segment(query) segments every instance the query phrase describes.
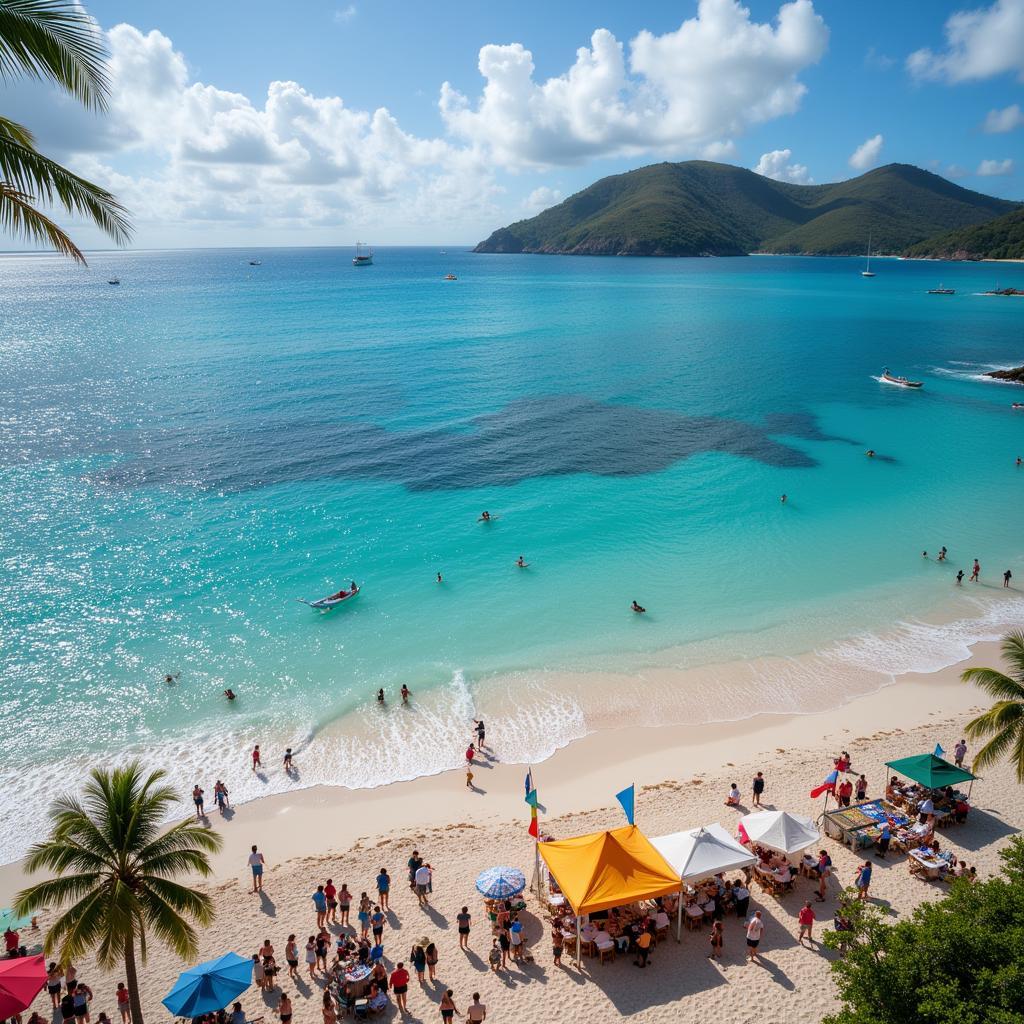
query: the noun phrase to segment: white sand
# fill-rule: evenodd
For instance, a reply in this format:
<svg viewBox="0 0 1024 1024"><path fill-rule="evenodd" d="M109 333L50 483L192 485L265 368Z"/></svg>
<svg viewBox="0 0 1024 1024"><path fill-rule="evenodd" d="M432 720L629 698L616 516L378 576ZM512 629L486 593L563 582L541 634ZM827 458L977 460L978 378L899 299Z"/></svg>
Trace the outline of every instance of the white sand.
<svg viewBox="0 0 1024 1024"><path fill-rule="evenodd" d="M316 921L309 894L327 877L373 894L376 869L385 864L395 881L392 926L384 933L387 963L407 958L412 942L426 934L439 943L438 985L410 986L410 1020L439 1019L437 1003L444 986L454 988L457 1007L464 1011L473 990L480 990L491 1019L532 1024L557 1018L701 1021L710 1013L722 1022L777 1021L816 1023L835 1005L826 952L799 947L795 940L795 914L812 885L801 879L795 892L777 901L755 890L752 905L766 911L765 966L744 966L744 932L735 919L728 920L723 963L709 962L707 930L659 946L642 975L626 957L613 964L585 963L586 975L552 966L546 927L531 899L526 932L538 962L495 977L482 959L491 942L472 883L480 869L499 863L516 864L529 873L534 857L523 793L523 768L494 764L476 767L476 781L482 792L468 792L461 771L373 790L307 789L242 805L230 821L211 815L226 844L215 863L216 880L206 883L218 906L217 922L201 938L200 960L231 950L250 956L268 936L282 956L285 939L293 930L303 944ZM816 815L822 809L807 793L822 780L839 748L849 749L877 796L885 780L885 760L931 750L937 741L950 751L981 700L977 691L957 681L962 665L930 675L907 675L890 687L820 715L761 717L731 725L604 731L573 744L534 770L546 829L560 838L624 823L612 794L635 780L638 788L637 822L650 836L715 821L732 830L736 813L722 806L729 782L736 780L746 796L755 769L766 774L765 805ZM986 876L998 869L997 851L1024 823L1024 789L1001 767L976 784L969 824L946 832L942 841ZM904 856L877 863L871 895L902 915L943 889L909 877ZM167 1018L159 1003L184 965L154 943L143 977L148 1020ZM406 861L415 846L436 869L433 908L421 911L404 883ZM321 988L286 983L295 1005L295 1024L319 1023ZM93 1008L117 1017L112 993L120 975L102 976L87 962L78 971L97 993ZM250 895L245 856L255 841L268 858L265 899ZM453 917L464 903L477 915L470 956L459 952ZM850 884L858 857L827 839L842 884ZM278 999L251 991L241 1000L250 1016L272 1015ZM16 864L0 870L0 904L25 881ZM998 664L997 645L983 643L973 653L974 664ZM830 926L835 894L827 904L815 904L821 927ZM45 995L33 1007L46 1013Z"/></svg>

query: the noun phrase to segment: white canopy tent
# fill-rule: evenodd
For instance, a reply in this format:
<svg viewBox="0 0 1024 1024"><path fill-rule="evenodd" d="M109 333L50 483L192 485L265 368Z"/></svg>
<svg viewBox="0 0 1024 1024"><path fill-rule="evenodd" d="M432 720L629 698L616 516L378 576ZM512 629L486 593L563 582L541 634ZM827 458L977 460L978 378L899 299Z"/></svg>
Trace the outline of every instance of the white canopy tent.
<svg viewBox="0 0 1024 1024"><path fill-rule="evenodd" d="M754 864L757 858L730 836L719 823L711 824L651 839L652 844L664 858L683 883L698 881L722 873ZM683 902L680 897L677 918L677 938L681 937L681 930Z"/></svg>
<svg viewBox="0 0 1024 1024"><path fill-rule="evenodd" d="M740 819L738 827L741 836L745 835L751 844L759 845L787 855L802 851L820 842L822 835L811 818L798 814L782 811L762 811L749 814Z"/></svg>

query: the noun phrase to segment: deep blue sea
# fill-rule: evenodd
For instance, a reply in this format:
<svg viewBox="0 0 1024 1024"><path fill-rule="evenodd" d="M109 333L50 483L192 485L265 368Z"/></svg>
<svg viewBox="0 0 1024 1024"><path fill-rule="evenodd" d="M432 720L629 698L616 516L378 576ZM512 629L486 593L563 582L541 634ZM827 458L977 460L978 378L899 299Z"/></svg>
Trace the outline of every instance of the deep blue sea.
<svg viewBox="0 0 1024 1024"><path fill-rule="evenodd" d="M983 380L984 369L1024 364L1024 299L981 296L992 285L1024 287L1024 265L877 261L875 279L862 279L860 260L807 258L671 259L499 256L430 248L378 249L373 267L352 268L350 248L96 253L87 271L50 256L0 257L0 731L6 737L0 789L7 804L41 797L89 763L132 754L175 765L183 788L222 774L239 799L285 786L278 773L258 782L246 770L246 746L257 738L273 756L287 743L303 751L302 783L376 784L459 764L469 718L485 714L502 756L528 761L603 721L613 677L642 689L644 673L744 663L783 666L813 652L873 672L944 665L961 656L964 644L1022 619L1021 591L1001 589L1005 568L1024 586L1024 412L1024 388ZM785 678L759 671L756 701L723 678L714 698L660 685L653 711L736 719L775 701L781 710L842 699L847 675ZM324 615L298 602L324 596L354 578L364 588L358 598ZM878 382L883 366L925 382L916 392ZM983 586L953 587L954 572L980 558ZM12 825L0 853L20 853L27 833ZM411 710L396 706L403 682L416 694ZM941 280L956 296L927 296ZM378 686L392 703L375 707Z"/></svg>

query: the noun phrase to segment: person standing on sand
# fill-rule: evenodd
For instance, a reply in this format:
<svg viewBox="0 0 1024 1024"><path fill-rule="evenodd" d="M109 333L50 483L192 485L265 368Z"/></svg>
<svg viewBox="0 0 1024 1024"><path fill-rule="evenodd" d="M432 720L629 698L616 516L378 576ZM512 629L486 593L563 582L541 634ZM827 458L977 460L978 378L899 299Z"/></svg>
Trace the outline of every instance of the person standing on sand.
<svg viewBox="0 0 1024 1024"><path fill-rule="evenodd" d="M204 816L204 790L197 784L193 788L192 796L196 811L197 820L201 821Z"/></svg>
<svg viewBox="0 0 1024 1024"><path fill-rule="evenodd" d="M429 905L428 895L431 876L430 869L425 864L416 869L415 876L415 889L420 906Z"/></svg>
<svg viewBox="0 0 1024 1024"><path fill-rule="evenodd" d="M868 783L864 774L861 774L858 779L856 785L856 798L858 802L864 802L866 798Z"/></svg>
<svg viewBox="0 0 1024 1024"><path fill-rule="evenodd" d="M389 896L391 880L389 875L385 867L381 867L376 878L376 884L378 895L379 906L385 910L389 910Z"/></svg>
<svg viewBox="0 0 1024 1024"><path fill-rule="evenodd" d="M855 886L858 891L857 900L866 900L868 896L872 872L872 863L866 860L858 869L855 880Z"/></svg>
<svg viewBox="0 0 1024 1024"><path fill-rule="evenodd" d="M456 919L459 937L459 949L468 950L469 946L469 939L471 923L471 915L468 910L468 906L463 906Z"/></svg>
<svg viewBox="0 0 1024 1024"><path fill-rule="evenodd" d="M406 1004L408 988L410 977L408 972L405 968L404 962L398 962L395 969L391 974L390 978L390 982L395 998L396 1006L400 1013L404 1014L407 1010Z"/></svg>
<svg viewBox="0 0 1024 1024"><path fill-rule="evenodd" d="M338 908L341 916L339 924L343 927L349 926L349 919L350 907L352 900L352 895L347 886L347 883L343 883L338 895Z"/></svg>
<svg viewBox="0 0 1024 1024"><path fill-rule="evenodd" d="M453 999L453 990L447 989L440 1002L439 1010L443 1024L451 1024L454 1015L461 1017L464 1015L458 1011Z"/></svg>
<svg viewBox="0 0 1024 1024"><path fill-rule="evenodd" d="M754 807L761 807L761 796L765 787L765 782L762 771L758 771L753 779L752 788L752 803Z"/></svg>
<svg viewBox="0 0 1024 1024"><path fill-rule="evenodd" d="M746 933L746 940L748 961L760 960L757 950L763 934L765 925L762 919L762 912L757 910L747 924Z"/></svg>
<svg viewBox="0 0 1024 1024"><path fill-rule="evenodd" d="M975 582L979 582L980 570L980 566L979 562L975 557L973 564L972 572L969 578L970 581Z"/></svg>
<svg viewBox="0 0 1024 1024"><path fill-rule="evenodd" d="M486 1019L487 1013L486 1006L480 1002L480 993L474 992L472 996L473 1002L468 1006L466 1016L470 1024L482 1024Z"/></svg>
<svg viewBox="0 0 1024 1024"><path fill-rule="evenodd" d="M467 788L474 789L473 783L474 775L471 765L467 765L466 772L466 784Z"/></svg>
<svg viewBox="0 0 1024 1024"><path fill-rule="evenodd" d="M252 770L255 772L262 768L262 764L260 752L260 745L256 744L251 754L252 762Z"/></svg>
<svg viewBox="0 0 1024 1024"><path fill-rule="evenodd" d="M415 876L416 872L423 863L423 859L420 855L418 850L414 850L407 863L408 869L408 879L410 888L414 893L416 887Z"/></svg>
<svg viewBox="0 0 1024 1024"><path fill-rule="evenodd" d="M248 858L248 863L250 867L253 879L253 883L252 894L262 890L262 878L265 864L265 860L262 854L258 852L257 845L253 844L251 848L251 852Z"/></svg>
<svg viewBox="0 0 1024 1024"><path fill-rule="evenodd" d="M721 920L715 920L712 924L710 939L711 951L707 956L711 959L721 959L724 939L724 927Z"/></svg>
<svg viewBox="0 0 1024 1024"><path fill-rule="evenodd" d="M851 803L851 797L853 790L853 785L848 778L844 778L837 791L837 801L841 807L849 807Z"/></svg>
<svg viewBox="0 0 1024 1024"><path fill-rule="evenodd" d="M968 749L964 738L961 738L954 748L955 767L962 768L964 759L965 759Z"/></svg>
<svg viewBox="0 0 1024 1024"><path fill-rule="evenodd" d="M311 897L315 907L316 915L316 926L318 929L323 927L325 923L327 911L327 902L323 884L317 886L317 890L313 893Z"/></svg>
<svg viewBox="0 0 1024 1024"><path fill-rule="evenodd" d="M326 923L337 923L337 908L338 904L337 897L337 890L333 883L332 879L328 878L324 887L324 893L326 898L327 910Z"/></svg>
<svg viewBox="0 0 1024 1024"><path fill-rule="evenodd" d="M280 998L278 1008L278 1013L281 1024L290 1024L293 1014L292 1004L287 994L282 992Z"/></svg>
<svg viewBox="0 0 1024 1024"><path fill-rule="evenodd" d="M216 782L214 789L215 802L222 816L226 809L230 807L228 790L223 781L218 779Z"/></svg>
<svg viewBox="0 0 1024 1024"><path fill-rule="evenodd" d="M285 947L285 957L288 968L288 974L290 978L296 979L299 960L299 953L296 940L296 936L293 932L288 937Z"/></svg>
<svg viewBox="0 0 1024 1024"><path fill-rule="evenodd" d="M809 942L813 943L813 926L815 919L815 914L810 901L805 901L803 908L799 911L798 918L799 925L798 942L803 945L805 934Z"/></svg>
<svg viewBox="0 0 1024 1024"><path fill-rule="evenodd" d="M832 872L832 866L831 859L826 850L820 850L817 866L818 878L818 893L816 899L820 902L825 902L828 884L828 880Z"/></svg>
<svg viewBox="0 0 1024 1024"><path fill-rule="evenodd" d="M556 921L552 922L551 938L552 944L553 962L555 966L561 966L561 959L564 948L564 937L560 927Z"/></svg>

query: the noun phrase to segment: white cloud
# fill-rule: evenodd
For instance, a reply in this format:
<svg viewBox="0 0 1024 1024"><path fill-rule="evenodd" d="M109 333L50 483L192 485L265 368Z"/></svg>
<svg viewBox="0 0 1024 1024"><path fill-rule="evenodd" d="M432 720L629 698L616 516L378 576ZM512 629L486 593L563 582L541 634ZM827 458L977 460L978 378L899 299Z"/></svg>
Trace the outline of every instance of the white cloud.
<svg viewBox="0 0 1024 1024"><path fill-rule="evenodd" d="M346 23L352 20L358 14L356 4L350 4L335 11L334 19L337 23L342 24Z"/></svg>
<svg viewBox="0 0 1024 1024"><path fill-rule="evenodd" d="M1009 132L1024 124L1024 112L1018 104L1014 104L1002 109L994 109L989 111L983 124L983 130L987 133L1004 133Z"/></svg>
<svg viewBox="0 0 1024 1024"><path fill-rule="evenodd" d="M883 146L884 139L882 134L878 134L868 139L857 148L850 157L848 163L853 169L865 170L877 163Z"/></svg>
<svg viewBox="0 0 1024 1024"><path fill-rule="evenodd" d="M945 23L946 49L938 53L926 48L911 53L907 59L907 69L917 78L943 80L953 83L987 78L1012 71L1024 82L1024 0L997 0L991 6L980 9L957 11Z"/></svg>
<svg viewBox="0 0 1024 1024"><path fill-rule="evenodd" d="M665 156L698 151L748 127L796 111L806 90L798 75L821 58L828 42L828 30L810 0L794 0L781 6L774 25L751 21L750 12L735 0L700 0L696 17L684 21L678 30L658 36L643 30L630 42L628 62L623 44L607 29L597 29L566 73L536 82L532 53L521 44L483 46L479 56L479 70L486 84L474 102L445 81L439 107L450 133L486 149L494 160L507 168L544 167L577 163L589 158L658 152Z"/></svg>
<svg viewBox="0 0 1024 1024"><path fill-rule="evenodd" d="M762 154L757 165L752 169L757 173L775 180L801 184L811 184L813 181L806 166L798 163L791 163L792 151L787 148Z"/></svg>
<svg viewBox="0 0 1024 1024"><path fill-rule="evenodd" d="M719 161L735 159L738 153L735 143L731 140L715 140L703 146L700 151L701 157L707 160L714 161Z"/></svg>
<svg viewBox="0 0 1024 1024"><path fill-rule="evenodd" d="M551 188L547 186L541 186L534 189L523 202L523 208L532 213L538 213L560 202L563 197L561 190Z"/></svg>
<svg viewBox="0 0 1024 1024"><path fill-rule="evenodd" d="M1012 174L1014 169L1014 162L1010 159L997 160L993 159L984 159L980 163L976 172L978 176L1004 176Z"/></svg>

